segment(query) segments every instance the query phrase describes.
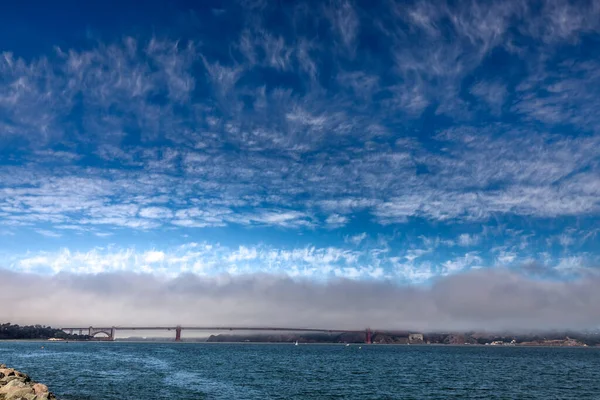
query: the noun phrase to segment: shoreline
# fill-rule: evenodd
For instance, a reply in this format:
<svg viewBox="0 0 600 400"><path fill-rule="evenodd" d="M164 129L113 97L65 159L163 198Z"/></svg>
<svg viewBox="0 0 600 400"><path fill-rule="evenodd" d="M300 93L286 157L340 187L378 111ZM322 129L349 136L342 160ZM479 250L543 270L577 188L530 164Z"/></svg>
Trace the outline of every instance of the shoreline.
<svg viewBox="0 0 600 400"><path fill-rule="evenodd" d="M143 344L163 344L176 343L180 344L221 345L230 345L234 344L241 345L294 345L294 342L238 342L234 341L230 342L186 341L176 342L173 340L116 340L112 341L98 340L58 341L49 341L45 339L0 339L0 343L37 343L56 344L89 343L120 343ZM498 345L472 344L416 343L411 344L391 343L374 343L370 344L360 343L350 343L349 347L376 346L386 347L390 346L397 347L407 347L411 346L422 347L461 347L494 348L570 348L593 349L600 349L600 345L593 346L587 345L558 345L536 344L514 344ZM346 343L299 343L299 346L312 345L316 345L320 346L327 345L346 347Z"/></svg>
<svg viewBox="0 0 600 400"><path fill-rule="evenodd" d="M0 364L0 399L4 399L8 400L15 399L38 400L56 400L56 397L51 393L46 385L34 381L26 374L12 368L8 368L5 364Z"/></svg>

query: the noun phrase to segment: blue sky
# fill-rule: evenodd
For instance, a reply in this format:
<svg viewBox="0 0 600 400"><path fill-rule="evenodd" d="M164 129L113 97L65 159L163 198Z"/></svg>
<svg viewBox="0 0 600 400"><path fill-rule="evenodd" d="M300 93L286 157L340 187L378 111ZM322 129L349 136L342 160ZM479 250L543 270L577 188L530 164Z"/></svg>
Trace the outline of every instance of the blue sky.
<svg viewBox="0 0 600 400"><path fill-rule="evenodd" d="M16 272L55 273L146 272L173 277L188 271L200 275L264 273L323 280L336 277L418 284L476 269L507 269L545 278L566 280L594 272L599 260L600 202L600 60L596 50L600 41L600 2L542 2L275 2L249 0L236 2L112 2L45 2L4 5L0 20L0 267Z"/></svg>

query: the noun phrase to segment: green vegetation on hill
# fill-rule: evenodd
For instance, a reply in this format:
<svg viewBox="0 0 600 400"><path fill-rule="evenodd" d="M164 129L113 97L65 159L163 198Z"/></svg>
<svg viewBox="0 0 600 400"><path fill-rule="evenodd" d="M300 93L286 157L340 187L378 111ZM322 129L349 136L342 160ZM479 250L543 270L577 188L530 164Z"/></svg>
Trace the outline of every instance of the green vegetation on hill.
<svg viewBox="0 0 600 400"><path fill-rule="evenodd" d="M34 339L44 339L44 340L52 338L75 340L83 340L88 339L88 335L72 335L60 330L40 325L24 326L14 325L9 323L0 324L0 340Z"/></svg>

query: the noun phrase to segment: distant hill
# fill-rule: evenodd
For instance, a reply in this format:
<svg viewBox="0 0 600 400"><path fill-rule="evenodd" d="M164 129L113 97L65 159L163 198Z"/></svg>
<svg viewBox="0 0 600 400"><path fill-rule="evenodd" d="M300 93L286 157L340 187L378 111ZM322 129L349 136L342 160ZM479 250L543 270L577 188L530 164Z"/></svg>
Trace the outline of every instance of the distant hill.
<svg viewBox="0 0 600 400"><path fill-rule="evenodd" d="M458 345L487 345L494 344L538 346L600 346L600 332L557 332L518 334L502 333L466 332L429 333L419 334L405 332L393 333L383 333L373 332L372 343L377 344L435 344ZM304 334L300 333L291 333L281 334L225 334L211 335L206 342L219 343L234 342L273 343L289 343L297 341L301 343L364 343L365 339L364 334L358 333L330 334L325 333L321 334L315 333Z"/></svg>

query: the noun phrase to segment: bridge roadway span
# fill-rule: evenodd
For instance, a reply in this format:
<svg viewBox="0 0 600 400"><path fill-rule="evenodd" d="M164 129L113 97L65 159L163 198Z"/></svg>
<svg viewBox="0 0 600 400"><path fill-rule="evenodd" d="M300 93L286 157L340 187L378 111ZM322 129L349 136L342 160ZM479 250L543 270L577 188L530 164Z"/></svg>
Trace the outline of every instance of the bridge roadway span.
<svg viewBox="0 0 600 400"><path fill-rule="evenodd" d="M331 329L311 328L272 327L235 327L213 326L148 326L138 326L132 327L124 326L102 327L94 327L90 326L85 328L81 327L69 327L60 329L71 334L78 331L81 336L84 333L93 338L100 333L107 335L104 340L114 340L116 331L118 330L141 331L141 330L150 331L164 330L169 331L173 330L176 332L175 341L181 341L181 334L182 330L209 331L257 331L304 332L333 333L360 333L365 335L365 343L371 343L371 339L372 333L370 329L362 330Z"/></svg>

